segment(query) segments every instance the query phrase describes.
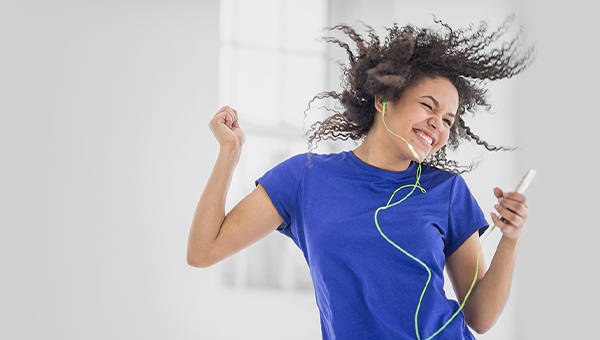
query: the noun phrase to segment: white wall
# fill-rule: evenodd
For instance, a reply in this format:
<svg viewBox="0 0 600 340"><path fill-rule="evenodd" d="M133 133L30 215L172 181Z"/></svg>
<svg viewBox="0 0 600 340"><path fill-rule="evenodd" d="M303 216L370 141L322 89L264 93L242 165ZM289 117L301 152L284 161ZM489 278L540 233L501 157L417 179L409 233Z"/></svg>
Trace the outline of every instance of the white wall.
<svg viewBox="0 0 600 340"><path fill-rule="evenodd" d="M596 206L599 201L596 195L600 187L597 175L596 145L598 141L598 85L599 69L597 40L598 36L596 6L590 2L577 0L550 5L542 1L527 1L517 6L538 42L539 57L529 70L520 77L517 104L518 124L520 144L525 146L520 155L519 165L522 170L528 167L537 168L538 174L529 191L530 218L520 255L518 271L519 281L518 312L519 339L564 339L595 338L600 298L597 287L598 267L597 243L600 235L597 225Z"/></svg>
<svg viewBox="0 0 600 340"><path fill-rule="evenodd" d="M217 107L218 0L189 1L24 1L5 1L0 4L0 113L1 183L0 246L0 338L15 339L165 339L218 339L218 327L234 327L223 317L217 323L214 270L193 270L185 264L185 247L191 215L214 160L215 143L205 126ZM539 41L539 57L531 69L515 79L515 86L498 91L515 100L507 105L497 97L499 114L480 124L483 137L494 143L523 146L522 151L487 158L477 171L487 179L467 178L485 211L492 186L512 188L526 168L536 168L539 174L528 192L531 214L519 257L513 296L498 326L480 339L555 339L592 337L599 295L593 280L597 272L594 251L598 233L592 213L597 186L591 149L596 135L596 96L598 69L594 47L592 7L579 0L558 4L531 0L507 3L468 1L457 3L388 1L381 8L347 0L344 9L363 8L360 19L375 26L408 21L418 24L430 22L429 12L453 24L497 18L514 11L528 34ZM577 163L591 163L585 173L575 172ZM339 10L331 19L353 14ZM489 238L485 251L493 250L494 239ZM507 136L502 131L518 131Z"/></svg>
<svg viewBox="0 0 600 340"><path fill-rule="evenodd" d="M202 150L215 148L207 124L217 105L218 0L188 1L58 1L3 1L0 6L1 64L2 193L0 311L0 339L211 339L216 331L212 319L212 272L194 270L186 264L185 249L191 217L213 160Z"/></svg>

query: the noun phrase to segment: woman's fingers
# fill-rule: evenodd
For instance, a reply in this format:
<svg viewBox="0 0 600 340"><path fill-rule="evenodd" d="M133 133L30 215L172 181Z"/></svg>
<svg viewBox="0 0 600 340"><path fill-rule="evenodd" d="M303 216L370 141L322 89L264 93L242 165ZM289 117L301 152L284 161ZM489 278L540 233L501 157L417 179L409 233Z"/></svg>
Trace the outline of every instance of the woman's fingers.
<svg viewBox="0 0 600 340"><path fill-rule="evenodd" d="M524 217L520 215L514 211L499 204L498 203L495 207L497 211L502 217L504 219L505 223L507 222L516 226L521 225L524 223Z"/></svg>
<svg viewBox="0 0 600 340"><path fill-rule="evenodd" d="M502 197L498 199L498 204L504 208L509 210L514 213L524 218L528 217L527 216L528 210L527 203L526 199L524 195L516 192L506 193Z"/></svg>
<svg viewBox="0 0 600 340"><path fill-rule="evenodd" d="M498 203L494 206L498 213L502 218L493 213L491 214L493 222L499 227L504 235L509 237L516 238L520 237L528 214L528 208L525 196L516 192L503 193L501 189L495 187L494 192L495 195L498 199Z"/></svg>
<svg viewBox="0 0 600 340"><path fill-rule="evenodd" d="M223 145L232 143L237 144L244 144L244 135L239 126L238 121L238 115L236 110L228 106L223 106L215 115L209 124L210 128L218 142Z"/></svg>

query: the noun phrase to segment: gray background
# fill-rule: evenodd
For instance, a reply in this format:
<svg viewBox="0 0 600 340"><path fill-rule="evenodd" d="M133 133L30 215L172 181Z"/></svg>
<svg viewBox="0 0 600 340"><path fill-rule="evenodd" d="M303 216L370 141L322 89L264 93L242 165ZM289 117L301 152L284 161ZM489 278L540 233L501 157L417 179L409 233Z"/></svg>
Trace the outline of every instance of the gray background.
<svg viewBox="0 0 600 340"><path fill-rule="evenodd" d="M229 103L218 101L219 1L1 1L0 5L0 145L2 152L0 243L0 337L4 339L280 339L304 339L318 336L318 317L312 296L276 295L262 291L226 290L220 286L218 269L196 270L185 263L186 241L192 214L215 158L217 147L206 125L219 107ZM360 20L388 25L394 20L430 22L432 12L446 20L464 23L515 12L527 35L538 42L538 59L531 68L500 91L512 101L505 106L511 113L491 118L494 123L482 128L500 143L518 144L523 148L509 156L487 157L479 173L466 178L486 212L492 186L513 187L526 169L535 168L539 173L528 192L530 215L520 253L511 301L498 326L480 339L560 339L592 336L597 317L598 291L594 280L597 275L596 253L598 234L593 206L598 185L591 149L597 137L597 37L592 5L580 0L552 4L539 0L504 2L499 11L497 2L473 1L368 2L332 0L331 23ZM305 318L290 318L297 309L306 309ZM493 253L493 241L485 251Z"/></svg>

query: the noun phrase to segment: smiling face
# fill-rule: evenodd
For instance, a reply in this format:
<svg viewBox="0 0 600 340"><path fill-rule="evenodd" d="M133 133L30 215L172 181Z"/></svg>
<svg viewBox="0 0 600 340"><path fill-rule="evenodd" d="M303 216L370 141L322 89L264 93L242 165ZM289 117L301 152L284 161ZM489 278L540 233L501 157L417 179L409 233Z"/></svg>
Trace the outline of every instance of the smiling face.
<svg viewBox="0 0 600 340"><path fill-rule="evenodd" d="M448 142L450 127L454 124L459 103L458 92L452 83L445 78L425 78L417 84L406 89L399 100L387 104L385 115L385 121L390 130L406 139L413 147L422 160L436 152ZM388 135L389 143L400 146L394 148L400 157L416 160L406 145L406 143L383 127L383 133Z"/></svg>

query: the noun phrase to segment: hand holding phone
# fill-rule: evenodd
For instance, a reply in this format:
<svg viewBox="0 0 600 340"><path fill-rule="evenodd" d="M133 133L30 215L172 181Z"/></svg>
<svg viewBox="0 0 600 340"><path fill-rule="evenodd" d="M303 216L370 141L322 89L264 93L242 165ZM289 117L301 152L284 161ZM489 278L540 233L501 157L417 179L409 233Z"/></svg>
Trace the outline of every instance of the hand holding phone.
<svg viewBox="0 0 600 340"><path fill-rule="evenodd" d="M527 217L528 210L525 199L522 195L536 174L536 171L532 169L527 172L517 187L514 193L504 193L498 187L493 191L498 199L498 203L495 207L498 212L498 215L491 213L492 219L495 225L490 231L490 232L497 226L501 229L504 236L511 238L520 238L523 226ZM509 218L502 217L502 214L503 214ZM515 195L516 193L520 195Z"/></svg>
<svg viewBox="0 0 600 340"><path fill-rule="evenodd" d="M523 195L525 191L535 176L536 175L536 171L532 169L529 169L522 179L518 185L515 191ZM501 219L503 219L504 218L500 215L497 216Z"/></svg>

